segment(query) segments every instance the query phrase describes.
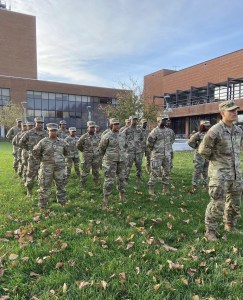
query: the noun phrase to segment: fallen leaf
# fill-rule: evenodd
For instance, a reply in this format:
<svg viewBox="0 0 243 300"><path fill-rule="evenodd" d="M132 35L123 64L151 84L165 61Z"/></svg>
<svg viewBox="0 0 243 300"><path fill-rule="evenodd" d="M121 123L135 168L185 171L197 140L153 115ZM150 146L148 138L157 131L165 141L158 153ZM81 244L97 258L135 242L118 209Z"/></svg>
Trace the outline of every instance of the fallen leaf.
<svg viewBox="0 0 243 300"><path fill-rule="evenodd" d="M181 279L184 284L188 286L188 280L186 278L182 277Z"/></svg>
<svg viewBox="0 0 243 300"><path fill-rule="evenodd" d="M215 248L213 246L213 248L206 250L202 249L204 250L200 251L206 254L210 254L214 252L215 252Z"/></svg>
<svg viewBox="0 0 243 300"><path fill-rule="evenodd" d="M126 247L126 251L127 250L133 247L134 246L134 242L129 242Z"/></svg>
<svg viewBox="0 0 243 300"><path fill-rule="evenodd" d="M129 222L129 224L131 227L135 227L136 225L136 223L134 222Z"/></svg>
<svg viewBox="0 0 243 300"><path fill-rule="evenodd" d="M58 262L55 267L55 269L59 269L63 267L63 263L62 262Z"/></svg>
<svg viewBox="0 0 243 300"><path fill-rule="evenodd" d="M7 238L11 238L14 237L14 233L11 231L6 231L5 234L6 239Z"/></svg>
<svg viewBox="0 0 243 300"><path fill-rule="evenodd" d="M168 222L167 225L167 226L170 230L174 227L173 226L172 224Z"/></svg>
<svg viewBox="0 0 243 300"><path fill-rule="evenodd" d="M182 221L185 223L188 224L190 221L190 219L186 219Z"/></svg>
<svg viewBox="0 0 243 300"><path fill-rule="evenodd" d="M92 257L94 256L92 252L88 252L88 254L91 258Z"/></svg>
<svg viewBox="0 0 243 300"><path fill-rule="evenodd" d="M82 229L76 228L76 233L79 234L83 234L84 232Z"/></svg>
<svg viewBox="0 0 243 300"><path fill-rule="evenodd" d="M67 292L67 284L65 283L64 282L62 290L64 294L65 293Z"/></svg>
<svg viewBox="0 0 243 300"><path fill-rule="evenodd" d="M89 282L83 281L77 281L78 288L81 289L88 287L90 284Z"/></svg>
<svg viewBox="0 0 243 300"><path fill-rule="evenodd" d="M30 272L30 276L35 277L39 277L41 275L39 274L34 272Z"/></svg>
<svg viewBox="0 0 243 300"><path fill-rule="evenodd" d="M184 265L181 265L177 263L173 263L171 260L167 260L168 264L169 264L169 268L172 269L176 270L180 270L184 268Z"/></svg>
<svg viewBox="0 0 243 300"><path fill-rule="evenodd" d="M238 253L238 248L234 246L232 248L233 253Z"/></svg>
<svg viewBox="0 0 243 300"><path fill-rule="evenodd" d="M123 243L123 239L119 236L115 241L115 242L122 243Z"/></svg>
<svg viewBox="0 0 243 300"><path fill-rule="evenodd" d="M162 219L161 218L157 218L155 219L151 219L153 222L158 224L162 223Z"/></svg>
<svg viewBox="0 0 243 300"><path fill-rule="evenodd" d="M141 268L137 267L134 269L136 270L136 274L139 274L140 273L140 269Z"/></svg>
<svg viewBox="0 0 243 300"><path fill-rule="evenodd" d="M62 251L63 250L67 248L68 244L66 243L62 243L61 246Z"/></svg>
<svg viewBox="0 0 243 300"><path fill-rule="evenodd" d="M20 259L24 262L27 262L29 259L29 257L24 257Z"/></svg>
<svg viewBox="0 0 243 300"><path fill-rule="evenodd" d="M194 300L200 300L200 299L198 295L195 295L191 298Z"/></svg>
<svg viewBox="0 0 243 300"><path fill-rule="evenodd" d="M4 274L5 270L4 269L0 269L0 276L1 278Z"/></svg>
<svg viewBox="0 0 243 300"><path fill-rule="evenodd" d="M40 216L38 215L33 217L33 221L37 222L40 221Z"/></svg>
<svg viewBox="0 0 243 300"><path fill-rule="evenodd" d="M10 254L9 257L10 260L14 260L18 258L18 255L16 254Z"/></svg>
<svg viewBox="0 0 243 300"><path fill-rule="evenodd" d="M100 284L103 289L106 290L108 283L105 281L101 281Z"/></svg>
<svg viewBox="0 0 243 300"><path fill-rule="evenodd" d="M166 244L165 243L162 247L167 251L175 252L179 249L170 246Z"/></svg>
<svg viewBox="0 0 243 300"><path fill-rule="evenodd" d="M121 272L120 274L119 272L119 279L121 283L125 283L126 279L126 273L125 272Z"/></svg>
<svg viewBox="0 0 243 300"><path fill-rule="evenodd" d="M160 287L161 285L162 284L157 284L153 286L153 289L157 291Z"/></svg>

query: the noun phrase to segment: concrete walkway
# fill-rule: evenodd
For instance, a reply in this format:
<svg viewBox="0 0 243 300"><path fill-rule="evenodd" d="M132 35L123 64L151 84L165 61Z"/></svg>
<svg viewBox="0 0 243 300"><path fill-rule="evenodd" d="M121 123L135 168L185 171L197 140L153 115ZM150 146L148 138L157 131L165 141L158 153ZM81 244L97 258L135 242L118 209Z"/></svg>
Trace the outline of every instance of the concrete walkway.
<svg viewBox="0 0 243 300"><path fill-rule="evenodd" d="M176 139L173 145L173 150L176 151L192 151L195 150L188 145L188 140L186 139Z"/></svg>

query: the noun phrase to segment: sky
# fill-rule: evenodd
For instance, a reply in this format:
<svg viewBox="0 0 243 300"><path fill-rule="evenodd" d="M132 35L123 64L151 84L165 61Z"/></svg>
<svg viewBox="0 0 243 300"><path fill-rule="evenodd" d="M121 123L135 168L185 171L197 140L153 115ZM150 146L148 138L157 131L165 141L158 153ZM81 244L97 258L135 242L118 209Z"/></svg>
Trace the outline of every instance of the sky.
<svg viewBox="0 0 243 300"><path fill-rule="evenodd" d="M162 69L180 70L237 50L242 49L243 37L243 1L239 0L125 0L42 0L6 0L7 6L12 5L10 10L36 16L37 36L38 79L86 85L113 88L120 88L122 83L128 82L131 78L142 83L144 76Z"/></svg>

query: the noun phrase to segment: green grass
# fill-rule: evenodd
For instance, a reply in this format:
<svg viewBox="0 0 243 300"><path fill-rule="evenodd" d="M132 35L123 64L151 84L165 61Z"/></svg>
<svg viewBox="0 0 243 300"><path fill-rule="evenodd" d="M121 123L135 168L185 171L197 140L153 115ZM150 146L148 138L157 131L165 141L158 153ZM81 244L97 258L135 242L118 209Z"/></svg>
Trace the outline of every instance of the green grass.
<svg viewBox="0 0 243 300"><path fill-rule="evenodd" d="M111 210L102 210L102 187L95 189L91 188L91 178L85 191L80 190L78 180L73 173L67 187L69 204L62 208L56 203L54 188L49 205L49 209L44 213L37 208L38 195L36 186L33 199L27 198L22 182L12 170L11 144L0 142L0 294L0 298L7 295L12 299L146 299L242 299L243 289L243 260L242 256L243 240L241 234L225 234L221 223L219 229L223 237L216 242L207 242L204 238L204 212L209 199L207 191L202 190L195 194L191 194L192 152L175 153L171 193L167 196L161 194L161 185L157 184L155 197L150 197L147 192L148 175L144 172L142 183L136 183L134 171L128 187L126 203L120 203L115 188L110 199ZM168 261L182 265L181 269L170 269ZM174 247L177 251L166 251L164 244ZM11 261L11 254L19 255ZM237 225L242 229L242 218Z"/></svg>

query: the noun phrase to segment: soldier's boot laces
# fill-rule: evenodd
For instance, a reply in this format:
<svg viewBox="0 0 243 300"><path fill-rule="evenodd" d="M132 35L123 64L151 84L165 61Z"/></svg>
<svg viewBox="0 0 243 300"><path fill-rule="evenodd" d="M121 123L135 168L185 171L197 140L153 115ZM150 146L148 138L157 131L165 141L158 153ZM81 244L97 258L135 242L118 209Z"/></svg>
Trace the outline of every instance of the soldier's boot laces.
<svg viewBox="0 0 243 300"><path fill-rule="evenodd" d="M208 241L216 241L218 239L217 236L217 232L214 230L207 229L205 234L205 238L206 237Z"/></svg>
<svg viewBox="0 0 243 300"><path fill-rule="evenodd" d="M149 186L149 192L148 190L149 195L154 195L155 194L154 191L154 186Z"/></svg>
<svg viewBox="0 0 243 300"><path fill-rule="evenodd" d="M119 195L119 200L121 201L125 201L125 193L124 192L120 192Z"/></svg>

